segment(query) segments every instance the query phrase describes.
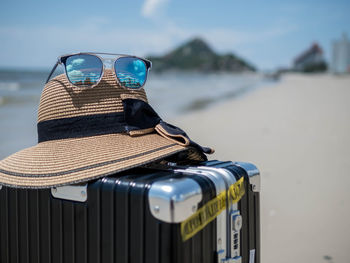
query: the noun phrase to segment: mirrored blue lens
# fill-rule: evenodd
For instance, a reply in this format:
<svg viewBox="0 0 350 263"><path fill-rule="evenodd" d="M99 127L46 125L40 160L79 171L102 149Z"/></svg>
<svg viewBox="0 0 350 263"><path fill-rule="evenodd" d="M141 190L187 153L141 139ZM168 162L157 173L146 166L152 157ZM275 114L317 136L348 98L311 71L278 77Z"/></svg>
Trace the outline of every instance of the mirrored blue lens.
<svg viewBox="0 0 350 263"><path fill-rule="evenodd" d="M103 64L101 60L97 57L92 55L83 54L81 55L75 55L68 57L64 63L66 69L67 75L71 83L78 86L91 86L97 83L101 76L103 69Z"/></svg>
<svg viewBox="0 0 350 263"><path fill-rule="evenodd" d="M117 59L115 63L115 72L118 79L121 85L125 87L135 89L139 88L143 86L146 80L147 76L147 69L146 65L144 61L140 59L131 57L122 57L118 59Z"/></svg>

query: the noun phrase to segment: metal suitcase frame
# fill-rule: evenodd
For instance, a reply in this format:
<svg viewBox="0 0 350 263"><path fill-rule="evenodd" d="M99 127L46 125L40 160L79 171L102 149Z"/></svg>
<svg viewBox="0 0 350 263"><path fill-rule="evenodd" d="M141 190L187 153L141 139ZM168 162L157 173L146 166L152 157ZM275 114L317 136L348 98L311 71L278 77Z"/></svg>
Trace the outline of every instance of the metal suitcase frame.
<svg viewBox="0 0 350 263"><path fill-rule="evenodd" d="M245 185L246 193L241 199L238 204L238 210L240 211L242 218L242 225L240 245L241 245L241 255L243 263L260 263L261 259L260 212L260 173L258 169L254 164L245 162L232 162L210 161L206 162L206 166L210 166L214 167L227 169L229 171L235 176L237 180L242 176L245 178Z"/></svg>
<svg viewBox="0 0 350 263"><path fill-rule="evenodd" d="M235 262L239 263L243 262L256 263L260 262L260 201L259 197L260 187L260 173L256 166L250 163L238 162L234 163L230 162L208 161L205 166L191 167L174 171L182 171L208 177L212 180L216 187L217 196L221 192L226 191L242 177L246 178L245 186L246 192L239 203L227 204L227 209L217 216L217 237L216 241L217 257L217 262ZM243 245L241 249L241 242ZM243 224L243 230L241 230Z"/></svg>
<svg viewBox="0 0 350 263"><path fill-rule="evenodd" d="M229 262L260 263L259 218L258 182L259 176L257 169L244 163L210 161L198 167L171 167L162 171L151 169L137 169L95 181L87 185L69 186L38 190L0 188L0 262L8 263L13 262L61 262L87 262L178 263L187 262L196 263ZM192 215L217 195L221 191L226 191L227 186L239 180L239 174L246 177L246 188L250 189L249 179L254 182L252 187L256 192L248 190L239 203L232 205L190 239L184 242L181 236L181 222ZM241 211L243 219L238 248L234 249L235 231L228 231L235 223L239 215L237 211ZM250 198L255 194L258 198Z"/></svg>

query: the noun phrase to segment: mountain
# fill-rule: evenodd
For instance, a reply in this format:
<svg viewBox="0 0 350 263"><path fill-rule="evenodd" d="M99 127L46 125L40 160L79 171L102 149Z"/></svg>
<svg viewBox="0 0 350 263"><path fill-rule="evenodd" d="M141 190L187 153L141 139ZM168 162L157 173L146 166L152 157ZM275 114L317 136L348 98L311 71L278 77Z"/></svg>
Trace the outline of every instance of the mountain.
<svg viewBox="0 0 350 263"><path fill-rule="evenodd" d="M152 70L160 72L171 70L190 71L213 72L217 72L221 71L228 72L256 71L255 67L231 53L230 54L220 55L215 53L206 42L199 38L195 38L178 47L164 56L149 56L148 59L152 61Z"/></svg>

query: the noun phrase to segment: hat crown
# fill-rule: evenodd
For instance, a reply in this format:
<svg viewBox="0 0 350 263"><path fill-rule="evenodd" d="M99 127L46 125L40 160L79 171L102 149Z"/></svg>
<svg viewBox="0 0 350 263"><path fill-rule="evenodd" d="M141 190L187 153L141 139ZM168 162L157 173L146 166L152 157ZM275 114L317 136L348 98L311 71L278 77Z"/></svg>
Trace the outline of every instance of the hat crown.
<svg viewBox="0 0 350 263"><path fill-rule="evenodd" d="M45 86L41 96L38 113L38 122L82 116L111 113L123 112L123 107L122 100L128 98L140 99L147 102L147 97L143 88L135 90L123 88L117 82L114 74L112 70L106 69L102 78L98 85L92 88L81 88L73 86L68 80L65 74L62 74L49 81Z"/></svg>

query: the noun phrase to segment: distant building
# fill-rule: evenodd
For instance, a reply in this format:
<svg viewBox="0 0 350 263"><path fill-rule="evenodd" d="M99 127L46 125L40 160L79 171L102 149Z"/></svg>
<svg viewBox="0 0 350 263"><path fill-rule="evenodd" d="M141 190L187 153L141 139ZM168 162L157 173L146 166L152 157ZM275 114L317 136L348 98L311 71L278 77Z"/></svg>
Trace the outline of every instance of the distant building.
<svg viewBox="0 0 350 263"><path fill-rule="evenodd" d="M306 72L322 71L326 70L327 66L324 60L323 56L323 52L319 45L317 43L313 43L310 48L306 50L301 54L294 60L294 65L293 67L295 71Z"/></svg>
<svg viewBox="0 0 350 263"><path fill-rule="evenodd" d="M333 43L333 48L331 66L331 71L334 73L340 74L345 73L350 73L350 43L345 33L344 33L341 40L335 41Z"/></svg>

